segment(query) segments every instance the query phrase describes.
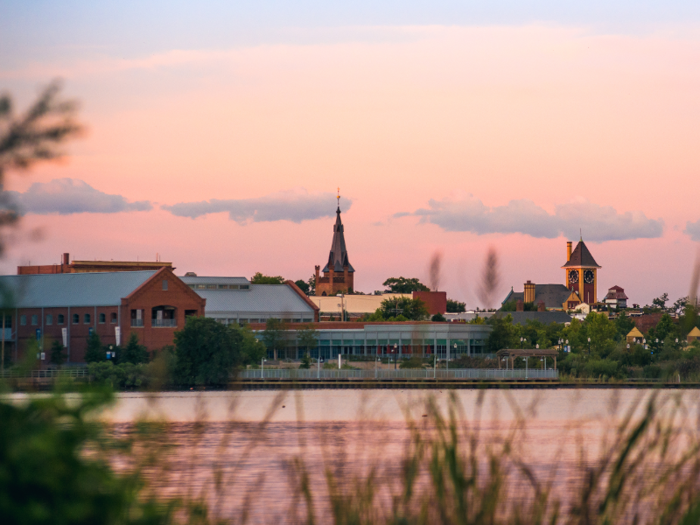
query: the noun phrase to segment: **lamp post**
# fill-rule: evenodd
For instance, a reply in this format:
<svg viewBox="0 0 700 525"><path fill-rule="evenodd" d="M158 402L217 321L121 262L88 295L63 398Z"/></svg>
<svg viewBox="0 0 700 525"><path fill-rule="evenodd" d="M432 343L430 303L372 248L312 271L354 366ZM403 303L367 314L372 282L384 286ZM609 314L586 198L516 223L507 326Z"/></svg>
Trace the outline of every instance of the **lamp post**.
<svg viewBox="0 0 700 525"><path fill-rule="evenodd" d="M394 348L393 353L394 353L395 371L397 368L397 348L398 348L397 344L394 344Z"/></svg>
<svg viewBox="0 0 700 525"><path fill-rule="evenodd" d="M266 360L267 359L263 358L261 360L261 379L264 379L264 363Z"/></svg>
<svg viewBox="0 0 700 525"><path fill-rule="evenodd" d="M525 339L524 337L520 337L520 344L522 350L524 343Z"/></svg>
<svg viewBox="0 0 700 525"><path fill-rule="evenodd" d="M588 354L590 357L590 349L591 343L591 339L589 336L588 341Z"/></svg>
<svg viewBox="0 0 700 525"><path fill-rule="evenodd" d="M379 358L375 358L375 379L377 379L377 374Z"/></svg>

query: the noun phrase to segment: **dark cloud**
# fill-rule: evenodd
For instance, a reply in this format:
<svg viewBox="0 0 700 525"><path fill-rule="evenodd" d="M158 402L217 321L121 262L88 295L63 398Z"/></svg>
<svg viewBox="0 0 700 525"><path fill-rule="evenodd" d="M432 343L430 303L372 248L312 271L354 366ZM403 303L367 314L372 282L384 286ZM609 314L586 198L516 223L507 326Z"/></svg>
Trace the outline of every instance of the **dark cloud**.
<svg viewBox="0 0 700 525"><path fill-rule="evenodd" d="M685 233L690 236L692 240L696 241L700 241L700 220L693 222L687 222L684 232Z"/></svg>
<svg viewBox="0 0 700 525"><path fill-rule="evenodd" d="M83 181L76 179L64 178L52 180L48 183L33 183L26 192L7 192L17 204L21 213L42 214L57 214L64 215L80 213L115 213L133 211L146 211L152 209L152 204L148 201L131 202L120 195L109 194L99 191Z"/></svg>
<svg viewBox="0 0 700 525"><path fill-rule="evenodd" d="M530 200L514 200L503 206L488 207L481 200L470 195L457 200L447 199L439 201L432 199L428 202L428 207L419 209L412 213L397 213L395 217L411 215L420 217L420 221L436 224L446 231L462 231L475 233L479 235L493 233L519 233L539 238L555 238L562 234L566 237L575 238L581 229L587 240L601 242L612 240L661 237L663 230L663 220L647 219L643 212L631 212L619 213L612 207L594 204L584 200L578 200L568 204L556 206L555 214L551 214Z"/></svg>
<svg viewBox="0 0 700 525"><path fill-rule="evenodd" d="M297 223L308 220L332 216L335 211L335 195L331 193L310 194L305 190L294 190L269 195L264 197L252 199L212 199L207 201L178 203L174 205L162 205L161 208L177 216L195 218L208 214L224 212L228 213L230 220L243 224L250 222L268 222L286 220ZM341 206L344 212L351 207L351 201L344 197L341 202Z"/></svg>

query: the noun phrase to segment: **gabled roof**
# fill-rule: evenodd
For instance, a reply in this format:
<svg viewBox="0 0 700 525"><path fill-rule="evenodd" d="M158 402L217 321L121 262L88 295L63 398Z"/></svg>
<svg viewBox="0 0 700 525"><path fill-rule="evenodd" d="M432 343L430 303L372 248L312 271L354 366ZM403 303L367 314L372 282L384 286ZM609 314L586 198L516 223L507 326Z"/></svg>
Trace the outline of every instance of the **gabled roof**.
<svg viewBox="0 0 700 525"><path fill-rule="evenodd" d="M581 240L572 253L570 260L561 268L602 268L596 262L583 241Z"/></svg>
<svg viewBox="0 0 700 525"><path fill-rule="evenodd" d="M102 306L120 306L122 298L126 298L156 274L156 270L140 271L110 272L56 274L21 275L0 276L0 290L7 298L4 302L6 308L32 308Z"/></svg>
<svg viewBox="0 0 700 525"><path fill-rule="evenodd" d="M538 304L544 302L546 308L556 308L561 309L563 304L567 299L571 293L569 289L562 284L535 284L535 295L534 304ZM503 302L524 300L524 292L517 292L511 291Z"/></svg>
<svg viewBox="0 0 700 525"><path fill-rule="evenodd" d="M700 329L697 328L699 327L694 327L688 334L688 336L696 337L700 337Z"/></svg>
<svg viewBox="0 0 700 525"><path fill-rule="evenodd" d="M331 266L335 272L343 272L346 265L349 272L354 272L354 269L349 262L344 235L344 227L342 223L340 214L341 214L340 208L338 206L336 213L336 221L333 229L334 233L328 261L322 272L328 272Z"/></svg>
<svg viewBox="0 0 700 525"><path fill-rule="evenodd" d="M640 338L644 337L641 331L635 326L632 329L627 335L626 337Z"/></svg>

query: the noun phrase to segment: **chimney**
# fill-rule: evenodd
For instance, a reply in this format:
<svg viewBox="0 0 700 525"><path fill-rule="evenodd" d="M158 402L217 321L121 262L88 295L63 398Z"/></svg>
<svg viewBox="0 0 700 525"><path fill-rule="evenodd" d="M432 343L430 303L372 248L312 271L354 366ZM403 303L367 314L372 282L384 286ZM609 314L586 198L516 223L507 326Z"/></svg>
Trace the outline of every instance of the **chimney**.
<svg viewBox="0 0 700 525"><path fill-rule="evenodd" d="M67 265L69 265L69 253L63 253L62 260L62 264Z"/></svg>
<svg viewBox="0 0 700 525"><path fill-rule="evenodd" d="M533 303L535 300L535 284L528 280L524 285L524 295L523 299L525 303Z"/></svg>
<svg viewBox="0 0 700 525"><path fill-rule="evenodd" d="M571 258L572 248L572 243L573 242L569 241L567 243L567 262L569 262Z"/></svg>

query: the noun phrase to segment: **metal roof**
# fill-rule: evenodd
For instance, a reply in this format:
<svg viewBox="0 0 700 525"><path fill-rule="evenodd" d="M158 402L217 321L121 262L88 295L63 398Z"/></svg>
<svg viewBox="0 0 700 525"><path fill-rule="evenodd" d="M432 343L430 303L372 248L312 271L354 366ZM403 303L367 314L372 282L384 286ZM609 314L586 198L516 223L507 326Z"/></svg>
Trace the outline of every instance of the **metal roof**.
<svg viewBox="0 0 700 525"><path fill-rule="evenodd" d="M283 314L314 314L313 308L308 304L289 286L285 284L251 284L249 290L211 289L195 289L194 291L207 301L205 311L207 316L217 314L241 315L256 314L278 314L282 317L287 317ZM196 284L189 279L205 279L203 278L182 278L188 284ZM224 281L213 279L212 283L220 283Z"/></svg>
<svg viewBox="0 0 700 525"><path fill-rule="evenodd" d="M244 277L227 277L201 276L184 276L179 278L185 283L189 285L192 284L240 284L250 284L250 281Z"/></svg>
<svg viewBox="0 0 700 525"><path fill-rule="evenodd" d="M561 309L564 302L568 299L572 291L562 284L535 284L535 293L534 304L537 305L541 302L544 302L546 308L556 308ZM524 292L515 292L511 290L506 298L503 302L524 300Z"/></svg>
<svg viewBox="0 0 700 525"><path fill-rule="evenodd" d="M4 306L11 308L71 307L94 306L121 306L121 299L128 296L157 272L149 270L145 271L78 273L0 276L0 291L8 296Z"/></svg>

